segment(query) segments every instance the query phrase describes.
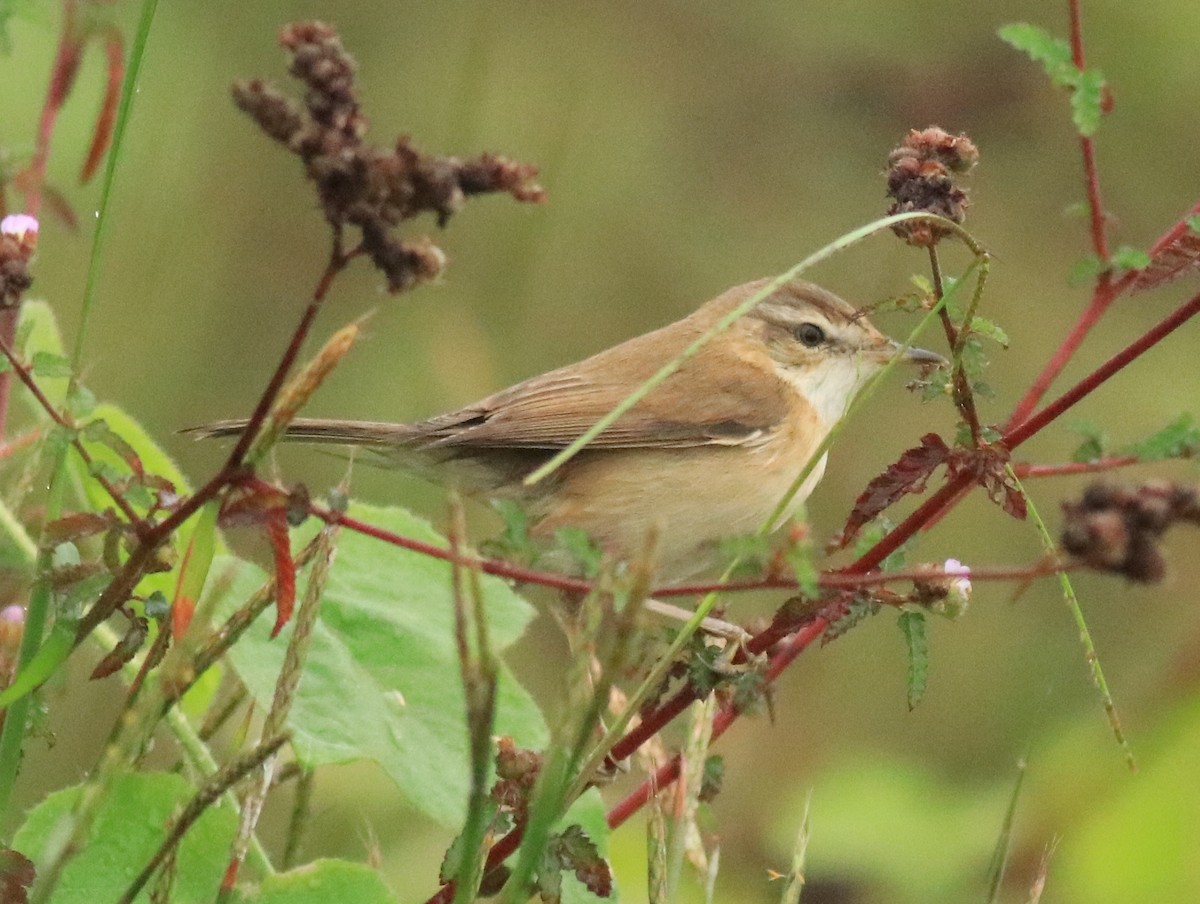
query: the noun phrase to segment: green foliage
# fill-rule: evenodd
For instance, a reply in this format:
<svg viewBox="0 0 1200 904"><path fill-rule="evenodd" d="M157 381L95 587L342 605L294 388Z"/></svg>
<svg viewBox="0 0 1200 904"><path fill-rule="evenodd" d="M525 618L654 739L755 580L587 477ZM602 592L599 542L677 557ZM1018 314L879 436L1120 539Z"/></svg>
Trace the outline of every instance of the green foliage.
<svg viewBox="0 0 1200 904"><path fill-rule="evenodd" d="M995 342L1005 349L1009 348L1010 340L1008 334L998 323L977 315L972 317L970 328L971 333L985 337Z"/></svg>
<svg viewBox="0 0 1200 904"><path fill-rule="evenodd" d="M58 369L60 373L41 374L37 384L45 396L55 405L62 405L66 395L71 369L68 361L64 374L60 365L56 368L51 362L66 361L63 352L64 348L59 328L52 308L44 301L33 300L22 303L16 339L16 350L25 360L35 364L40 360L46 361L52 371ZM48 417L42 408L29 393L20 393L31 411L39 421L47 421Z"/></svg>
<svg viewBox="0 0 1200 904"><path fill-rule="evenodd" d="M462 825L468 793L469 755L462 683L455 643L451 569L449 563L348 531L339 537L306 665L288 721L297 757L306 767L369 758L378 761L404 794L421 811L446 825ZM234 667L261 706L270 705L291 625L273 642L267 619L259 619L230 653ZM545 744L547 732L535 704L505 668L499 680L495 733L509 735L522 747ZM514 642L532 616L532 608L500 579L481 575L490 639L497 653ZM426 522L401 509L351 505L350 514L384 529L445 547L447 543ZM267 579L258 568L233 558L217 559L214 574L229 573L232 582L223 604L225 614Z"/></svg>
<svg viewBox="0 0 1200 904"><path fill-rule="evenodd" d="M895 524L885 516L880 516L861 531L854 545L854 553L856 557L861 557L894 528ZM879 568L883 571L892 571L901 569L905 566L908 550L915 541L915 537L905 542L881 562Z"/></svg>
<svg viewBox="0 0 1200 904"><path fill-rule="evenodd" d="M585 578L594 579L599 575L603 560L603 552L594 542L584 529L574 527L564 527L555 532L555 543L557 548L562 550Z"/></svg>
<svg viewBox="0 0 1200 904"><path fill-rule="evenodd" d="M1200 214L1193 214L1185 218L1185 221L1189 229L1193 232L1200 233Z"/></svg>
<svg viewBox="0 0 1200 904"><path fill-rule="evenodd" d="M1058 87L1072 87L1078 77L1078 71L1073 62L1070 47L1066 41L1054 37L1040 27L1025 23L1013 23L1000 28L997 33L1001 39L1015 48L1026 53L1035 62L1040 63L1054 85Z"/></svg>
<svg viewBox="0 0 1200 904"><path fill-rule="evenodd" d="M49 15L47 5L39 0L0 0L0 54L9 55L12 51L12 43L8 30L12 21L24 21L36 24L42 27L46 26L49 21Z"/></svg>
<svg viewBox="0 0 1200 904"><path fill-rule="evenodd" d="M393 904L395 898L376 871L370 867L341 860L321 859L285 873L268 876L256 890L235 898L240 904Z"/></svg>
<svg viewBox="0 0 1200 904"><path fill-rule="evenodd" d="M1176 458L1193 457L1200 454L1200 427L1190 413L1186 413L1154 434L1123 449L1121 453L1135 455L1142 461L1156 461Z"/></svg>
<svg viewBox="0 0 1200 904"><path fill-rule="evenodd" d="M1107 456L1111 445L1110 435L1101 427L1093 423L1085 421L1080 421L1069 425L1069 429L1082 437L1083 441L1072 454L1071 458L1073 462L1084 463L1098 460Z"/></svg>
<svg viewBox="0 0 1200 904"><path fill-rule="evenodd" d="M1072 120L1081 135L1091 136L1098 128L1103 111L1105 84L1104 76L1096 69L1081 70L1074 64L1070 47L1066 41L1054 37L1040 27L1025 23L1015 23L999 28L998 36L1016 49L1024 52L1034 61L1040 63L1054 85L1071 91Z"/></svg>
<svg viewBox="0 0 1200 904"><path fill-rule="evenodd" d="M586 837L601 857L607 856L609 832L605 818L605 805L597 789L592 788L582 795L568 810L558 827L560 834L572 826L577 827ZM563 875L562 890L562 901L566 904L613 904L617 899L615 888L610 896L600 896L590 889L572 872Z"/></svg>
<svg viewBox="0 0 1200 904"><path fill-rule="evenodd" d="M86 846L67 863L53 897L54 904L88 904L117 900L154 853L164 838L164 829L195 792L182 776L160 772L118 775L111 792L102 803ZM171 897L172 904L211 903L221 880L236 825L236 815L228 808L209 808L186 835L178 851ZM78 800L79 786L52 793L30 812L13 839L13 847L31 858L41 868L48 847L60 842L59 822L69 815ZM149 894L144 890L137 901L149 901Z"/></svg>
<svg viewBox="0 0 1200 904"><path fill-rule="evenodd" d="M905 640L908 666L907 671L907 703L910 711L916 708L925 693L927 683L929 662L926 616L922 611L906 609L899 614L897 623Z"/></svg>
<svg viewBox="0 0 1200 904"><path fill-rule="evenodd" d="M71 363L67 358L61 355L45 351L38 351L33 354L30 364L31 371L34 376L40 378L69 378L72 373Z"/></svg>
<svg viewBox="0 0 1200 904"><path fill-rule="evenodd" d="M1143 250L1126 245L1121 245L1111 255L1111 265L1119 270L1134 270L1143 269L1151 264L1151 256Z"/></svg>
<svg viewBox="0 0 1200 904"><path fill-rule="evenodd" d="M532 564L538 560L538 552L530 536L528 515L520 505L510 499L501 499L492 501L492 507L502 519L503 527L501 534L497 537L488 539L481 546L481 551L490 556Z"/></svg>
<svg viewBox="0 0 1200 904"><path fill-rule="evenodd" d="M1078 77L1070 98L1073 121L1079 133L1084 136L1091 136L1098 130L1103 112L1103 97L1106 84L1104 77L1097 69L1078 71Z"/></svg>

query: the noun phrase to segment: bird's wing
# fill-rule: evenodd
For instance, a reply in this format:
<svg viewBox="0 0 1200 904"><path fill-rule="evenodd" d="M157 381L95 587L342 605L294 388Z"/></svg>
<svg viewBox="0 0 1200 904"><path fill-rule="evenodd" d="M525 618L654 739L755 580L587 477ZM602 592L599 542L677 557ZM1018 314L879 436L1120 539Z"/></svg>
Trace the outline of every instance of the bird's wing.
<svg viewBox="0 0 1200 904"><path fill-rule="evenodd" d="M463 409L409 427L419 442L439 447L474 448L555 449L565 447L607 414L639 384L652 375L677 349L647 356L638 345L654 341L653 334L630 341L575 365L535 377ZM795 397L766 360L751 361L708 344L592 441L592 448L680 448L707 445L737 445L756 441L784 419Z"/></svg>

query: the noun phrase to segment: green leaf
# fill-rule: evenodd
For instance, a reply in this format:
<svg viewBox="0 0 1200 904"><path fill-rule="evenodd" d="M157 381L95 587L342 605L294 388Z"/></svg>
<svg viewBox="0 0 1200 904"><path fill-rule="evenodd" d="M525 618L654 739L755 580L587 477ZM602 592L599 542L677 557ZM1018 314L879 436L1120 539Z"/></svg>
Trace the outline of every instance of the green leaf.
<svg viewBox="0 0 1200 904"><path fill-rule="evenodd" d="M128 462L115 447L123 444L136 455L146 473L160 476L169 481L180 495L190 493L190 485L180 469L136 420L119 407L108 403L101 403L92 413L92 424L102 424L104 435L89 435L89 429L85 428L81 441L100 470L114 480L130 473ZM78 456L72 455L69 460L73 475L93 510L104 511L114 504L107 493L90 475ZM139 583L136 592L147 597L157 591L172 599L178 580L178 564L171 571L146 575ZM175 550L177 563L182 563L182 552L190 541L196 525L195 517L184 524L171 540ZM225 548L219 532L216 537L216 552L221 553ZM144 497L138 506L144 510ZM119 443L114 441L111 436L119 437Z"/></svg>
<svg viewBox="0 0 1200 904"><path fill-rule="evenodd" d="M1190 230L1194 232L1200 233L1200 213L1189 216L1185 218L1185 221Z"/></svg>
<svg viewBox="0 0 1200 904"><path fill-rule="evenodd" d="M1200 454L1200 427L1191 414L1185 413L1162 429L1149 437L1122 450L1122 454L1133 454L1143 461L1154 461L1195 456Z"/></svg>
<svg viewBox="0 0 1200 904"><path fill-rule="evenodd" d="M590 579L598 576L603 558L603 552L583 529L575 527L564 527L555 532L555 545L562 549L578 567L583 576Z"/></svg>
<svg viewBox="0 0 1200 904"><path fill-rule="evenodd" d="M1102 108L1105 80L1100 70L1088 69L1078 73L1076 82L1070 100L1073 121L1078 132L1084 136L1091 136L1097 131L1102 115Z"/></svg>
<svg viewBox="0 0 1200 904"><path fill-rule="evenodd" d="M1104 458L1108 453L1111 442L1108 432L1096 424L1089 422L1081 421L1069 425L1069 429L1083 437L1083 441L1072 454L1071 460L1075 462L1084 463Z"/></svg>
<svg viewBox="0 0 1200 904"><path fill-rule="evenodd" d="M299 684L288 722L298 760L308 766L367 758L378 761L416 808L448 826L458 827L464 818L469 786L469 751L460 668L456 652L450 566L446 562L343 529L325 589L304 675ZM261 617L231 650L232 663L260 705L270 705L291 625L274 641L269 640L270 621ZM537 747L546 743L547 731L535 704L507 670L500 671L495 734L511 735L519 746ZM532 616L532 608L502 580L484 575L480 580L489 620L489 637L497 653L515 641ZM426 522L401 509L351 505L350 514L386 530L445 547L445 541ZM214 576L231 571L232 584L221 603L226 614L267 579L260 568L226 557L214 562Z"/></svg>
<svg viewBox="0 0 1200 904"><path fill-rule="evenodd" d="M970 322L970 332L983 336L996 342L1004 348L1008 349L1010 342L1009 337L1005 330L992 320L975 315Z"/></svg>
<svg viewBox="0 0 1200 904"><path fill-rule="evenodd" d="M1104 265L1098 256L1090 255L1076 262L1069 271L1067 278L1068 286L1078 286L1095 279L1104 271Z"/></svg>
<svg viewBox="0 0 1200 904"><path fill-rule="evenodd" d="M929 649L926 631L926 621L924 613L916 610L903 610L898 617L898 624L906 642L908 660L907 683L907 698L910 711L915 709L924 695L927 686Z"/></svg>
<svg viewBox="0 0 1200 904"><path fill-rule="evenodd" d="M12 20L22 20L29 23L35 24L43 29L48 27L51 21L46 5L39 0L0 0L0 54L9 55L12 51L12 45L8 29Z"/></svg>
<svg viewBox="0 0 1200 904"><path fill-rule="evenodd" d="M50 677L67 658L73 647L75 630L66 619L59 619L35 656L19 673L14 681L0 692L0 709L7 708L14 702L41 685Z"/></svg>
<svg viewBox="0 0 1200 904"><path fill-rule="evenodd" d="M1123 270L1135 270L1147 268L1152 262L1150 255L1144 251L1127 245L1122 245L1114 251L1111 257L1111 263L1116 267Z"/></svg>
<svg viewBox="0 0 1200 904"><path fill-rule="evenodd" d="M109 795L101 803L86 846L67 862L52 899L53 904L88 904L117 900L160 845L168 822L194 794L194 789L180 775L159 773L117 775ZM229 808L214 807L206 811L186 835L179 848L171 899L174 904L213 902L223 874L237 819ZM41 876L48 846L60 840L58 832L79 798L79 786L52 793L30 813L11 843L34 861ZM149 901L148 892L143 892L136 901Z"/></svg>
<svg viewBox="0 0 1200 904"><path fill-rule="evenodd" d="M36 376L42 378L67 378L71 376L72 370L70 361L61 355L45 351L34 352L31 363L31 372Z"/></svg>
<svg viewBox="0 0 1200 904"><path fill-rule="evenodd" d="M243 904L394 904L395 898L376 870L365 865L332 859L321 859L287 872L266 877L258 889L240 898Z"/></svg>
<svg viewBox="0 0 1200 904"><path fill-rule="evenodd" d="M66 362L61 335L53 311L46 302L37 300L23 302L21 307L16 346L25 360L31 360L36 364L39 355L45 355L47 361L59 359ZM71 366L68 361L66 374L60 376L40 375L39 386L53 405L61 406L67 390ZM29 393L21 393L39 420L47 417L43 409Z"/></svg>
<svg viewBox="0 0 1200 904"><path fill-rule="evenodd" d="M1055 38L1042 28L1026 23L1013 23L1000 28L997 33L1000 38L1014 48L1027 54L1032 60L1041 64L1044 70L1054 84L1061 87L1069 87L1074 85L1078 77L1079 71L1074 65L1069 44L1064 40Z"/></svg>
<svg viewBox="0 0 1200 904"><path fill-rule="evenodd" d="M580 826L602 857L607 855L609 830L605 818L605 806L597 788L592 788L578 799L570 808L558 827L560 831L570 826ZM588 890L575 875L568 873L563 875L562 892L562 901L566 904L613 904L617 899L615 890L610 897L601 897Z"/></svg>

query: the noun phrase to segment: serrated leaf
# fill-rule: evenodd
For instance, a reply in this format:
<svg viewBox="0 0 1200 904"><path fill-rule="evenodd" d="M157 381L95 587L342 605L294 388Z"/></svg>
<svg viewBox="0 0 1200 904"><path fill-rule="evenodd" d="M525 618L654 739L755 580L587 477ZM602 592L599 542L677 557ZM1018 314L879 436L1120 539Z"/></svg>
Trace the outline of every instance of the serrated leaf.
<svg viewBox="0 0 1200 904"><path fill-rule="evenodd" d="M190 493L190 485L179 468L137 421L119 407L108 403L102 403L94 409L92 424L102 424L104 439L89 438L86 433L80 438L98 468L112 481L118 482L131 472L125 456L133 454L146 474L159 476L169 481L180 495ZM138 584L137 593L146 597L157 591L172 599L178 582L178 565L195 529L196 522L194 518L184 524L171 540L176 566L170 570L145 576ZM67 458L73 474L92 508L101 511L111 507L112 502L107 493L95 480L90 479L87 469L77 455ZM145 487L131 488L131 501L143 511L150 498ZM226 549L218 531L216 538L216 549L218 553ZM127 453L118 453L113 447L117 442L110 437L116 437Z"/></svg>
<svg viewBox="0 0 1200 904"><path fill-rule="evenodd" d="M842 530L837 548L843 548L855 538L863 526L871 521L906 494L923 492L933 471L947 460L951 451L938 434L930 433L922 437L920 445L907 450L881 474L872 479L857 499Z"/></svg>
<svg viewBox="0 0 1200 904"><path fill-rule="evenodd" d="M109 793L101 802L86 845L65 864L52 900L56 904L87 904L118 900L130 881L155 852L173 815L194 795L194 789L179 775L160 773L118 774ZM171 899L174 904L209 904L215 899L236 827L237 815L227 807L210 807L185 836L178 851ZM42 873L47 846L56 840L61 820L69 815L79 798L79 786L52 793L28 814L13 840L14 846L28 855Z"/></svg>
<svg viewBox="0 0 1200 904"><path fill-rule="evenodd" d="M1013 23L999 28L997 35L1012 47L1025 53L1034 61L1039 63L1055 85L1062 87L1072 86L1078 75L1078 71L1073 62L1070 47L1065 40L1056 38L1040 27L1027 23Z"/></svg>
<svg viewBox="0 0 1200 904"><path fill-rule="evenodd" d="M1169 234L1170 238L1160 247L1156 245L1151 256L1151 261L1135 280L1132 287L1136 291L1141 291L1159 286L1200 268L1200 213L1185 217L1186 230L1173 229Z"/></svg>
<svg viewBox="0 0 1200 904"><path fill-rule="evenodd" d="M590 841L595 844L600 856L607 856L607 842L609 831L605 818L605 807L598 790L593 787L575 802L559 824L560 829L566 826L574 825L582 827ZM616 900L616 892L614 888L608 896L602 897L595 894L587 888L572 874L565 874L563 878L562 901L566 904L609 904Z"/></svg>
<svg viewBox="0 0 1200 904"><path fill-rule="evenodd" d="M465 816L469 779L469 744L460 669L455 642L450 564L344 529L327 580L305 670L288 720L298 761L308 766L365 759L377 760L415 807L441 823L458 827ZM291 626L272 642L268 619L259 619L228 655L260 706L269 706ZM541 746L548 734L534 702L505 668L499 678L495 734L511 735L520 746ZM532 608L502 580L484 575L480 581L486 605L490 641L498 653L516 640L532 616ZM446 543L428 523L401 509L351 505L351 515L383 529L444 547ZM232 582L221 604L226 614L262 584L267 577L260 569L230 557L216 561L214 574L230 573ZM297 531L297 538L307 536L311 529Z"/></svg>
<svg viewBox="0 0 1200 904"><path fill-rule="evenodd" d="M1073 121L1079 134L1086 137L1095 134L1099 126L1103 113L1103 99L1105 80L1101 72L1093 68L1081 71L1075 70L1077 75L1070 99Z"/></svg>
<svg viewBox="0 0 1200 904"><path fill-rule="evenodd" d="M970 325L970 332L986 337L1007 349L1010 343L1009 337L1006 331L995 322L981 316L973 316Z"/></svg>
<svg viewBox="0 0 1200 904"><path fill-rule="evenodd" d="M1200 427L1191 414L1185 413L1162 429L1154 434L1125 448L1121 453L1135 455L1142 461L1156 461L1177 458L1200 456Z"/></svg>
<svg viewBox="0 0 1200 904"><path fill-rule="evenodd" d="M907 679L907 700L910 711L916 708L924 695L927 684L929 663L928 658L929 651L926 630L926 621L924 613L914 610L906 610L901 612L898 618L898 625L905 639L908 660Z"/></svg>

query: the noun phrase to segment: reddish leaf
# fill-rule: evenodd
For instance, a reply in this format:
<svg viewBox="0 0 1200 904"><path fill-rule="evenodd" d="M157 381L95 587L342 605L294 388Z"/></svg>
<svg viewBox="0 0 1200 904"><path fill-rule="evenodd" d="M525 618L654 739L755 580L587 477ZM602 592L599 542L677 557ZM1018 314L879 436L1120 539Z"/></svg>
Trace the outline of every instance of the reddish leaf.
<svg viewBox="0 0 1200 904"><path fill-rule="evenodd" d="M1003 446L989 445L981 448L959 450L951 467L952 473L971 473L976 482L985 489L990 500L1000 506L1006 513L1019 520L1024 520L1027 515L1027 505L1020 488L1008 472L1009 452Z"/></svg>
<svg viewBox="0 0 1200 904"><path fill-rule="evenodd" d="M951 451L938 434L930 433L921 438L921 444L904 452L898 460L870 482L856 501L835 548L842 548L849 544L863 527L905 494L923 492L933 471L950 457Z"/></svg>
<svg viewBox="0 0 1200 904"><path fill-rule="evenodd" d="M1200 269L1200 235L1189 224L1189 216L1178 223L1150 249L1151 263L1139 273L1132 283L1132 290L1140 291L1156 287L1184 275L1188 271ZM1191 215L1195 216L1200 208L1200 203L1191 210Z"/></svg>
<svg viewBox="0 0 1200 904"><path fill-rule="evenodd" d="M81 171L80 179L81 183L87 183L95 173L111 141L125 68L123 43L121 35L116 29L111 29L106 36L105 47L108 63L105 95L96 122L91 144Z"/></svg>
<svg viewBox="0 0 1200 904"><path fill-rule="evenodd" d="M171 608L172 624L172 635L177 641L183 637L189 625L195 610L195 601L185 595L177 595Z"/></svg>
<svg viewBox="0 0 1200 904"><path fill-rule="evenodd" d="M104 657L97 665L90 676L92 680L103 678L112 674L132 659L143 644L148 634L148 621L143 617L135 617L130 623L128 630L111 652Z"/></svg>
<svg viewBox="0 0 1200 904"><path fill-rule="evenodd" d="M42 545L50 549L66 541L74 542L86 537L100 533L114 526L116 520L110 512L101 513L79 512L62 517L47 524L43 530Z"/></svg>
<svg viewBox="0 0 1200 904"><path fill-rule="evenodd" d="M14 849L0 849L0 901L4 904L29 904L28 891L36 876L35 864L26 856Z"/></svg>
<svg viewBox="0 0 1200 904"><path fill-rule="evenodd" d="M610 866L600 854L596 846L579 825L570 825L561 833L551 838L544 855L539 877L539 891L543 900L557 900L560 889L556 874L562 871L571 871L588 890L600 897L609 897L612 893L612 876Z"/></svg>
<svg viewBox="0 0 1200 904"><path fill-rule="evenodd" d="M296 567L291 553L286 510L280 506L270 511L263 523L266 534L273 550L275 567L276 589L276 621L271 636L276 636L282 628L290 619L294 606L296 589Z"/></svg>

